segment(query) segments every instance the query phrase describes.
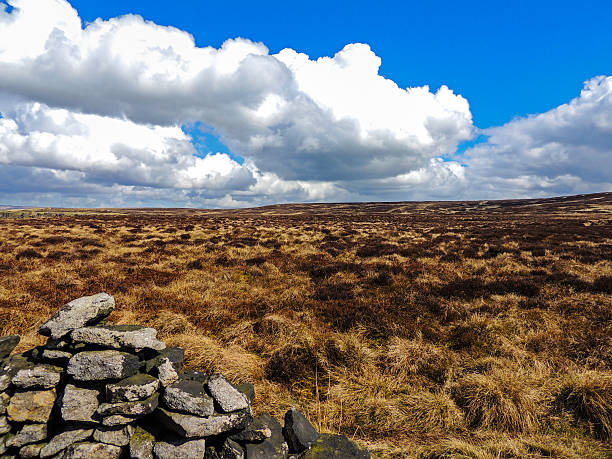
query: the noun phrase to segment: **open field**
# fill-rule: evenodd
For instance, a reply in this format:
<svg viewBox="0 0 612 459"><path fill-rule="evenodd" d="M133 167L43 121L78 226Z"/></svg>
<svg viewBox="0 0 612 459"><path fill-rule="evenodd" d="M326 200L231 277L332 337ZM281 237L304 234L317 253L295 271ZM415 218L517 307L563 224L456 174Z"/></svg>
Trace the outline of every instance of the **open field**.
<svg viewBox="0 0 612 459"><path fill-rule="evenodd" d="M322 431L340 432L370 446L383 457L462 458L612 457L612 193L544 200L447 203L302 204L230 211L170 209L26 209L2 210L0 221L0 334L22 333L21 350L40 342L36 328L58 308L74 298L103 291L115 296L118 307L111 320L118 323L141 323L155 327L167 343L187 348L187 365L210 371L219 370L235 381L256 383L256 409L280 416L290 405L298 405Z"/></svg>

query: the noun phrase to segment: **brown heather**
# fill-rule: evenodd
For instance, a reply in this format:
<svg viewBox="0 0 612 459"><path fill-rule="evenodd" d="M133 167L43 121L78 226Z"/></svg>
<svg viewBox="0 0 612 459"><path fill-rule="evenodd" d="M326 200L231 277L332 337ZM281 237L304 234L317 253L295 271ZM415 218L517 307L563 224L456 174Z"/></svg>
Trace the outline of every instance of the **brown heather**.
<svg viewBox="0 0 612 459"><path fill-rule="evenodd" d="M300 407L320 430L345 434L372 448L379 457L459 458L612 458L612 193L523 201L281 205L234 211L210 211L175 209L88 210L36 209L3 212L0 221L0 334L23 334L19 351L40 343L36 331L42 321L71 299L104 291L116 297L118 308L110 319L117 323L142 323L158 328L160 339L185 348L188 367L222 372L236 382L255 382L257 394L255 409L279 416L292 405Z"/></svg>

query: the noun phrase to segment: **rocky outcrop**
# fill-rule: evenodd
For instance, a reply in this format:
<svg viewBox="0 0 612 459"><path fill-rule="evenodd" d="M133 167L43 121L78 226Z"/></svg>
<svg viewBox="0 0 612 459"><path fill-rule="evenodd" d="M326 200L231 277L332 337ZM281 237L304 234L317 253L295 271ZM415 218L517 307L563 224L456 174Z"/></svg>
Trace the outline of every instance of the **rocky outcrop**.
<svg viewBox="0 0 612 459"><path fill-rule="evenodd" d="M112 296L103 293L71 301L40 328L40 333L48 337L46 345L18 355L10 355L19 342L19 336L0 337L0 457L69 458L208 459L368 458L370 454L344 436L320 435L302 413L293 408L286 413L283 426L267 413L255 418L251 406L255 396L253 385L234 385L221 374L207 375L198 371L183 372L184 349L168 347L158 339L155 329L138 326L117 326L104 323L116 304Z"/></svg>

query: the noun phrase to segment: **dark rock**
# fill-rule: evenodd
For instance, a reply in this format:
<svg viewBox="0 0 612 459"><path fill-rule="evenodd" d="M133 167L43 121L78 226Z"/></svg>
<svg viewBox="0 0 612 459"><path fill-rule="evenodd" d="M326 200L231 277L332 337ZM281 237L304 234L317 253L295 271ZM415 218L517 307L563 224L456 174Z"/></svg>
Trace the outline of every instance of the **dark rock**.
<svg viewBox="0 0 612 459"><path fill-rule="evenodd" d="M152 396L160 388L160 383L158 379L150 375L139 373L114 384L108 384L106 387L106 398L108 402L112 403L144 400Z"/></svg>
<svg viewBox="0 0 612 459"><path fill-rule="evenodd" d="M203 384L201 382L190 380L181 380L171 385L166 388L162 397L163 402L169 409L205 417L213 414L214 410L214 406L213 399L206 394Z"/></svg>
<svg viewBox="0 0 612 459"><path fill-rule="evenodd" d="M7 359L4 363L0 370L0 392L7 390L10 385L13 378L17 372L23 369L31 368L34 364L30 360L26 358L21 355L14 355Z"/></svg>
<svg viewBox="0 0 612 459"><path fill-rule="evenodd" d="M188 370L190 371L185 371L182 376L183 381L184 380L195 381L205 384L208 382L209 377L206 373L200 372L202 371Z"/></svg>
<svg viewBox="0 0 612 459"><path fill-rule="evenodd" d="M244 459L245 455L244 451L240 445L234 441L228 438L223 444L221 448L222 459Z"/></svg>
<svg viewBox="0 0 612 459"><path fill-rule="evenodd" d="M236 429L242 429L252 421L252 415L245 410L228 414L216 414L205 418L196 416L178 413L160 408L156 412L157 419L161 422L169 429L183 437L205 437L219 434Z"/></svg>
<svg viewBox="0 0 612 459"><path fill-rule="evenodd" d="M75 329L94 324L107 317L113 310L115 306L115 302L113 297L105 293L102 293L94 295L80 298L72 301L59 310L53 317L40 327L39 332L41 334L56 339L61 338Z"/></svg>
<svg viewBox="0 0 612 459"><path fill-rule="evenodd" d="M20 335L10 335L0 338L0 359L6 359L20 342Z"/></svg>
<svg viewBox="0 0 612 459"><path fill-rule="evenodd" d="M299 410L292 408L286 412L284 418L285 424L283 430L283 434L289 447L289 451L292 453L299 453L307 449L318 440L319 434L304 415Z"/></svg>
<svg viewBox="0 0 612 459"><path fill-rule="evenodd" d="M180 379L183 367L184 351L182 348L172 347L159 352L158 355L147 362L145 367L145 371L157 377L165 388L166 387L176 382Z"/></svg>
<svg viewBox="0 0 612 459"><path fill-rule="evenodd" d="M154 454L157 459L203 459L206 451L206 441L203 439L196 439L194 440L178 440L170 442L157 442L154 447Z"/></svg>
<svg viewBox="0 0 612 459"><path fill-rule="evenodd" d="M259 419L255 418L245 429L238 432L230 436L231 439L236 441L243 442L261 442L271 437L272 433L269 427L265 424Z"/></svg>
<svg viewBox="0 0 612 459"><path fill-rule="evenodd" d="M91 351L81 352L73 356L68 363L67 371L75 380L84 381L115 379L121 379L132 376L137 373L140 366L140 360L134 355L114 350L104 350L102 351Z"/></svg>
<svg viewBox="0 0 612 459"><path fill-rule="evenodd" d="M249 403L246 396L227 381L227 379L222 375L218 374L210 377L207 386L209 391L221 409L223 411L227 413L245 409L249 407Z"/></svg>
<svg viewBox="0 0 612 459"><path fill-rule="evenodd" d="M359 448L357 444L346 437L341 435L322 434L318 440L306 451L300 457L300 459L370 459L372 455L367 451Z"/></svg>
<svg viewBox="0 0 612 459"><path fill-rule="evenodd" d="M157 332L155 329L133 325L105 325L107 326L87 327L79 328L72 331L70 335L74 342L101 346L106 348L138 350L147 349L151 349L159 351L165 349L165 344L156 338Z"/></svg>
<svg viewBox="0 0 612 459"><path fill-rule="evenodd" d="M254 402L255 396L255 388L253 384L249 383L245 383L243 384L235 385L236 389L237 389L245 395L250 405Z"/></svg>
<svg viewBox="0 0 612 459"><path fill-rule="evenodd" d="M282 433L282 426L278 421L268 414L264 413L257 419L271 431L271 436L262 442L260 443L245 443L246 455L247 459L286 459L288 454L288 447Z"/></svg>

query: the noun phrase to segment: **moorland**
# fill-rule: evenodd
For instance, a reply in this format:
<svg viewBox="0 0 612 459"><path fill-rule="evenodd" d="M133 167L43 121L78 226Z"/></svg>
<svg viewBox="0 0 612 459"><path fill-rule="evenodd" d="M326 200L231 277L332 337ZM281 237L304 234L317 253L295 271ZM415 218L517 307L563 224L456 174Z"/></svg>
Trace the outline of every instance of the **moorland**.
<svg viewBox="0 0 612 459"><path fill-rule="evenodd" d="M254 382L256 390L255 410L279 416L290 406L299 406L320 430L342 433L370 447L379 457L462 458L612 457L612 192L550 199L499 201L280 205L238 210L141 209L5 209L0 212L0 335L18 333L23 336L18 351L43 343L36 332L39 324L69 300L103 291L115 296L118 305L111 322L148 324L169 344L185 347L187 367L222 372L235 382Z"/></svg>

